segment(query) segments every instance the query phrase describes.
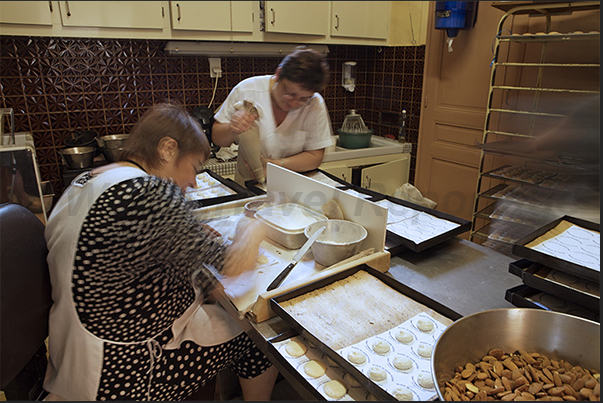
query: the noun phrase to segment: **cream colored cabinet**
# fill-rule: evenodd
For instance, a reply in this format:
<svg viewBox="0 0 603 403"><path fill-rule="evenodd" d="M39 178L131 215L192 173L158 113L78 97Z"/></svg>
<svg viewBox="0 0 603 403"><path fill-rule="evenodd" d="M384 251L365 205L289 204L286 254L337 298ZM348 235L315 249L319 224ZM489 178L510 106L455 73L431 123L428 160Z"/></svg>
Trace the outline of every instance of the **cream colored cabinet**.
<svg viewBox="0 0 603 403"><path fill-rule="evenodd" d="M328 33L329 11L330 2L324 1L265 1L264 12L265 28L265 32L312 35L319 35L326 36Z"/></svg>
<svg viewBox="0 0 603 403"><path fill-rule="evenodd" d="M59 5L63 27L125 28L163 29L164 11L162 1L60 1Z"/></svg>
<svg viewBox="0 0 603 403"><path fill-rule="evenodd" d="M57 2L45 1L0 1L0 23L21 24L44 25L52 26L52 14L55 10L53 4Z"/></svg>
<svg viewBox="0 0 603 403"><path fill-rule="evenodd" d="M177 30L216 31L253 32L254 17L252 1L171 1L170 5L172 29Z"/></svg>
<svg viewBox="0 0 603 403"><path fill-rule="evenodd" d="M352 168L346 166L338 167L330 167L324 168L321 166L320 168L324 171L329 173L334 176L340 179L349 183L353 182L352 181Z"/></svg>
<svg viewBox="0 0 603 403"><path fill-rule="evenodd" d="M391 1L333 1L332 4L330 36L335 36L365 38L387 39L389 34L390 18L392 3Z"/></svg>

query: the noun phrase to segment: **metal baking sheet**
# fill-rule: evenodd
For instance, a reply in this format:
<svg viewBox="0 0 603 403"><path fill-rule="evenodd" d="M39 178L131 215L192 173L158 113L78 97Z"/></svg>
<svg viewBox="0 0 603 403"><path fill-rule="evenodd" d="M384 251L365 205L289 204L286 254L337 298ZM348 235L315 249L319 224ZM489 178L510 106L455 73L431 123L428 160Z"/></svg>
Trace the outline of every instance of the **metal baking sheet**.
<svg viewBox="0 0 603 403"><path fill-rule="evenodd" d="M542 309L545 310L558 312L577 316L594 321L600 322L599 314L559 297L549 294L525 285L520 285L506 290L505 299L512 304L518 307Z"/></svg>
<svg viewBox="0 0 603 403"><path fill-rule="evenodd" d="M226 196L222 196L193 200L187 200L187 204L193 208L197 208L214 205L235 200L243 199L254 196L254 194L230 179L224 178L210 170L206 169L199 172L199 174L205 173L222 185L232 190L234 193Z"/></svg>
<svg viewBox="0 0 603 403"><path fill-rule="evenodd" d="M461 218L407 201L391 196L382 194L378 197L375 197L372 201L378 202L382 200L387 200L393 203L445 220L458 224L459 226L434 237L419 243L415 243L410 239L404 237L389 230L386 233L386 240L389 240L390 246L388 250L392 255L394 255L404 249L407 248L415 252L421 252L458 235L470 230L471 226L471 221L465 220Z"/></svg>
<svg viewBox="0 0 603 403"><path fill-rule="evenodd" d="M600 272L594 269L565 260L560 259L525 246L537 238L554 228L563 220L587 229L599 232L600 225L595 223L569 216L564 216L556 220L535 230L531 233L520 239L513 245L512 250L513 254L561 271L592 281L599 283Z"/></svg>
<svg viewBox="0 0 603 403"><path fill-rule="evenodd" d="M335 351L322 342L319 338L306 329L282 308L280 303L320 288L350 276L361 270L365 271L390 287L411 299L454 321L462 317L460 314L404 285L393 278L370 267L363 264L295 289L275 297L271 298L270 303L272 310L302 336L309 340L328 356L356 379L371 393L380 399L391 400L396 399L385 390L365 376L362 372Z"/></svg>
<svg viewBox="0 0 603 403"><path fill-rule="evenodd" d="M526 259L522 259L509 264L509 272L521 278L524 284L535 289L554 295L575 303L595 312L599 312L600 299L599 290L599 284L594 282L584 280L576 276L555 270L538 263Z"/></svg>

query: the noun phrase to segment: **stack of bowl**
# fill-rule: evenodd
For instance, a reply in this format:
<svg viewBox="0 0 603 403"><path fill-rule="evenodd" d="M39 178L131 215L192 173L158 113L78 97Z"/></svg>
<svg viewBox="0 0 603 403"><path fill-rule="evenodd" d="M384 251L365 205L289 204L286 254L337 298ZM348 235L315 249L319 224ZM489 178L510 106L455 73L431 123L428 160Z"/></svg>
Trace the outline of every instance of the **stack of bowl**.
<svg viewBox="0 0 603 403"><path fill-rule="evenodd" d="M109 162L115 162L123 148L124 141L128 138L128 134L122 134L120 135L108 135L98 138L98 144L105 158Z"/></svg>
<svg viewBox="0 0 603 403"><path fill-rule="evenodd" d="M74 169L82 169L91 167L96 153L96 147L70 147L60 150L59 152L64 162L69 168Z"/></svg>

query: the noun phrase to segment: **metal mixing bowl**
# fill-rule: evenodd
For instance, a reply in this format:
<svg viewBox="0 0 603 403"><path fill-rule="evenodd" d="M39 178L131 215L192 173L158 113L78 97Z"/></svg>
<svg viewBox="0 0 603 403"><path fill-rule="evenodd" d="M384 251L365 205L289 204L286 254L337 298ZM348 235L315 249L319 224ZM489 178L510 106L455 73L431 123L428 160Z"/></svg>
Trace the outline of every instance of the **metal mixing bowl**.
<svg viewBox="0 0 603 403"><path fill-rule="evenodd" d="M368 234L367 230L361 225L351 221L332 219L334 220L320 221L308 225L303 232L307 238L311 237L314 232L322 226L327 226L323 232L312 245L311 249L314 255L315 261L322 265L327 267L354 255L360 251L362 243Z"/></svg>
<svg viewBox="0 0 603 403"><path fill-rule="evenodd" d="M71 147L59 151L59 154L62 156L63 160L68 167L72 169L81 169L91 167L96 153L96 147Z"/></svg>
<svg viewBox="0 0 603 403"><path fill-rule="evenodd" d="M122 150L121 146L120 148L101 148L101 150L105 158L108 162L116 162Z"/></svg>
<svg viewBox="0 0 603 403"><path fill-rule="evenodd" d="M431 366L435 385L440 399L444 401L445 383L454 377L455 369L469 362L476 363L493 348L498 348L508 353L523 350L542 354L552 359L563 359L572 364L599 371L600 365L600 323L566 314L538 309L524 308L509 308L483 311L461 318L449 326L440 336L433 351Z"/></svg>
<svg viewBox="0 0 603 403"><path fill-rule="evenodd" d="M123 148L123 144L130 135L124 134L119 135L108 135L98 138L98 145L101 150L106 149L119 149Z"/></svg>

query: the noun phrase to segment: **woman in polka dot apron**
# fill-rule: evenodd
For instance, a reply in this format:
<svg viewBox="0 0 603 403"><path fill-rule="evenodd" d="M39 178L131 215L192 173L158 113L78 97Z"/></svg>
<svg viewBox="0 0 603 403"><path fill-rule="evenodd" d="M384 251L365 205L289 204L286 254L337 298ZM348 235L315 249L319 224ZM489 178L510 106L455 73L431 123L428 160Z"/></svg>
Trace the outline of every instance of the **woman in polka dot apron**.
<svg viewBox="0 0 603 403"><path fill-rule="evenodd" d="M198 122L182 108L166 104L151 107L132 131L118 162L81 174L66 190L52 211L46 229L53 300L49 325L49 362L44 387L49 393L47 400L181 400L194 393L223 368L231 368L239 377L244 399L249 400L269 400L277 373L275 368L220 305L210 302L216 281L210 270L232 276L253 268L263 230L253 222L242 228L233 241L225 241L195 219L184 201L183 188L194 186L197 172L210 153L209 144Z"/></svg>

